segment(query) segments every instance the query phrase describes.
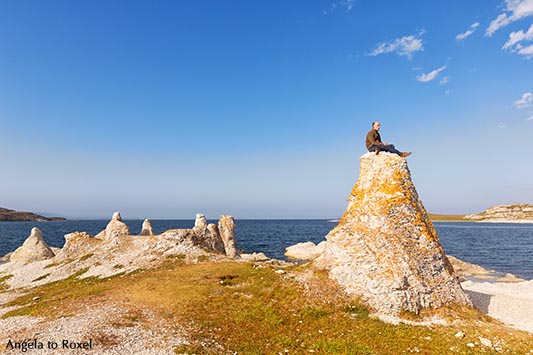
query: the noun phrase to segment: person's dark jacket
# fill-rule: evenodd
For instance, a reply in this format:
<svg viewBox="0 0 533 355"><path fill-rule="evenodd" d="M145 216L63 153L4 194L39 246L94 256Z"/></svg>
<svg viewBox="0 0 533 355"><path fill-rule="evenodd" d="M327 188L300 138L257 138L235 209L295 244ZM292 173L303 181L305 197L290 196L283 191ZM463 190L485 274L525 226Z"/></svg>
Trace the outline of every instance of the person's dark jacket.
<svg viewBox="0 0 533 355"><path fill-rule="evenodd" d="M372 129L367 133L366 138L366 146L368 150L372 146L381 146L385 144L381 141L381 138L379 132L374 129Z"/></svg>

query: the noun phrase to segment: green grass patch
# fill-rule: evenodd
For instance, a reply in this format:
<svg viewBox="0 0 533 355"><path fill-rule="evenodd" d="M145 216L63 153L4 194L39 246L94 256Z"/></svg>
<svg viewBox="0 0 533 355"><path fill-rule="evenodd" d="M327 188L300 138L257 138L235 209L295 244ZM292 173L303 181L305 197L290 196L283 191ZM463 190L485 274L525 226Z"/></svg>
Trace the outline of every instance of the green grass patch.
<svg viewBox="0 0 533 355"><path fill-rule="evenodd" d="M61 264L57 262L53 262L53 263L48 264L45 266L44 267L45 269L48 268L54 267L59 265Z"/></svg>
<svg viewBox="0 0 533 355"><path fill-rule="evenodd" d="M199 255L197 258L198 262L205 262L209 260L210 258L210 256L208 255Z"/></svg>
<svg viewBox="0 0 533 355"><path fill-rule="evenodd" d="M49 273L47 274L45 274L33 280L32 281L32 282L36 282L42 280L46 278L51 274Z"/></svg>
<svg viewBox="0 0 533 355"><path fill-rule="evenodd" d="M84 261L92 257L93 255L94 257L94 253L89 253L85 255L80 258L79 261Z"/></svg>
<svg viewBox="0 0 533 355"><path fill-rule="evenodd" d="M117 327L127 327L141 325L147 329L160 326L157 317L176 325L177 330L187 329L189 343L174 347L173 352L179 354L279 354L308 354L313 352L319 354L391 355L416 353L421 354L490 354L495 352L479 345L472 349L465 346L469 342L479 342L478 336L494 339L502 339L505 354L526 354L533 348L533 339L530 334L506 328L471 309L454 309L442 316L450 318L448 323L460 325L426 327L401 324L397 325L387 324L368 316L368 309L360 303L343 295L320 272L314 278L314 283L305 288L288 275L277 275L272 267L254 268L250 263L232 262L207 262L191 265L176 263L156 269L144 270L104 279L94 278L78 279L86 271L82 270L67 279L36 287L29 293L14 300L11 304L20 307L4 316L25 315L56 317L66 314L75 314L80 304L87 305L105 302L127 305L131 310L112 323ZM155 321L135 309L148 310L156 315ZM457 339L453 335L460 330L468 335L462 339ZM307 272L306 266L299 266L289 272ZM102 343L112 347L113 343L109 339Z"/></svg>
<svg viewBox="0 0 533 355"><path fill-rule="evenodd" d="M2 277L0 277L0 292L1 292L5 291L9 289L9 287L6 282L9 279L13 277L14 276L10 274Z"/></svg>

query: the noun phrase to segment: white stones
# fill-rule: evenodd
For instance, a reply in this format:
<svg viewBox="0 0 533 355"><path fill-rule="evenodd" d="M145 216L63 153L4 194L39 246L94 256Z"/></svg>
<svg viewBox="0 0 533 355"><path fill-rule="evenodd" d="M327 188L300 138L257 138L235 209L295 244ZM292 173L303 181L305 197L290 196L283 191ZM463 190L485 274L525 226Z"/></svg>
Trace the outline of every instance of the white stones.
<svg viewBox="0 0 533 355"><path fill-rule="evenodd" d="M143 222L140 235L145 235L150 236L154 235L154 233L152 227L151 222L149 219L145 219Z"/></svg>
<svg viewBox="0 0 533 355"><path fill-rule="evenodd" d="M398 315L402 310L418 313L422 308L438 308L450 304L471 305L469 298L463 291L441 246L438 237L412 182L406 160L394 154L383 152L378 155L368 153L360 158L360 175L348 199L348 206L340 222L326 237L328 242L322 255L315 259L315 265L329 269L329 275L345 288L348 293L359 296L380 314Z"/></svg>
<svg viewBox="0 0 533 355"><path fill-rule="evenodd" d="M226 255L231 258L235 258L238 254L236 242L234 234L235 226L235 222L233 217L228 215L222 215L219 220L219 224L218 228L223 242Z"/></svg>
<svg viewBox="0 0 533 355"><path fill-rule="evenodd" d="M265 261L270 260L263 252L259 253L253 252L255 253L247 254L240 254L240 258L243 260L248 261Z"/></svg>
<svg viewBox="0 0 533 355"><path fill-rule="evenodd" d="M37 228L32 228L30 236L26 239L22 246L15 250L10 257L10 261L20 262L25 264L37 261L48 259L56 256L47 244L42 237L41 231Z"/></svg>
<svg viewBox="0 0 533 355"><path fill-rule="evenodd" d="M196 214L195 223L194 229L195 228L201 230L205 230L207 227L207 220L204 214Z"/></svg>
<svg viewBox="0 0 533 355"><path fill-rule="evenodd" d="M484 338L480 336L479 339L481 344L487 347L493 348L492 347L493 345L491 340L486 338Z"/></svg>
<svg viewBox="0 0 533 355"><path fill-rule="evenodd" d="M454 335L456 339L457 338L461 339L464 338L466 336L465 332L461 331L458 332Z"/></svg>
<svg viewBox="0 0 533 355"><path fill-rule="evenodd" d="M291 259L304 260L310 260L314 259L320 255L324 251L327 242L323 241L316 245L312 242L308 242L300 243L286 248L285 256Z"/></svg>

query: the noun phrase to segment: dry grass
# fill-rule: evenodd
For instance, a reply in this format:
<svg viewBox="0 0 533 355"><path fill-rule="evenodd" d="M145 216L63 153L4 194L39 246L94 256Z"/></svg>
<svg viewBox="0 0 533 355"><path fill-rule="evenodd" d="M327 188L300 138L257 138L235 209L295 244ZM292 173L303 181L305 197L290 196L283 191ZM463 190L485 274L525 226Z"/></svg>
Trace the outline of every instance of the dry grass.
<svg viewBox="0 0 533 355"><path fill-rule="evenodd" d="M5 281L13 277L13 275L6 275L2 277L0 277L0 292L4 291L9 289L9 287Z"/></svg>
<svg viewBox="0 0 533 355"><path fill-rule="evenodd" d="M127 306L131 311L118 320L116 326L132 326L139 323L148 328L156 325L134 310L147 309L180 328L184 326L189 330L189 344L174 349L174 353L223 354L234 352L241 354L308 354L312 351L319 354L490 354L496 352L479 344L480 335L502 345L502 354L525 354L533 349L533 335L509 329L472 309L451 309L439 312L440 316L458 325L425 327L401 324L396 326L368 317L368 309L356 301L347 297L329 280L324 272L314 272L307 266L290 267L285 274L277 274L274 267L232 262L210 262L188 265L180 258L169 259L161 268L103 279L89 278L80 280L76 274L67 279L38 287L10 303L21 307L5 316L29 314L55 318L68 313L75 313L80 304L118 303ZM467 334L462 340L453 335L460 330ZM468 342L477 343L474 348L466 347Z"/></svg>
<svg viewBox="0 0 533 355"><path fill-rule="evenodd" d="M465 219L465 215L452 215L440 214L428 213L428 215L431 221L436 222L471 222L471 220Z"/></svg>

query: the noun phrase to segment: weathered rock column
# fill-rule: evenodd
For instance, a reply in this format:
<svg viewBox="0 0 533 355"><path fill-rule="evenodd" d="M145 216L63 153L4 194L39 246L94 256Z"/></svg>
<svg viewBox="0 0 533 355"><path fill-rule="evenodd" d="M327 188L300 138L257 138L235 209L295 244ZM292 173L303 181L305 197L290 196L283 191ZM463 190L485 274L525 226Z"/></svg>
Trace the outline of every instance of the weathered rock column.
<svg viewBox="0 0 533 355"><path fill-rule="evenodd" d="M111 221L107 225L105 230L96 235L95 238L96 238L108 241L117 242L116 237L123 235L130 235L130 231L128 226L123 222L121 216L119 212L115 212L112 217Z"/></svg>
<svg viewBox="0 0 533 355"><path fill-rule="evenodd" d="M150 236L154 235L153 229L151 223L152 222L148 219L145 219L143 222L140 235L146 236Z"/></svg>
<svg viewBox="0 0 533 355"><path fill-rule="evenodd" d="M360 158L360 175L348 199L348 206L338 225L326 235L328 242L324 252L315 262L316 266L328 268L330 276L346 289L348 293L359 296L379 313L395 315L404 310L418 313L423 308L438 308L449 304L471 305L469 298L463 291L441 246L435 229L428 217L412 181L406 160L395 154L383 152L378 155L367 153Z"/></svg>
<svg viewBox="0 0 533 355"><path fill-rule="evenodd" d="M236 242L234 234L235 224L234 217L227 215L222 215L219 220L218 228L220 232L222 240L224 244L225 251L227 256L231 258L235 258L238 254Z"/></svg>

